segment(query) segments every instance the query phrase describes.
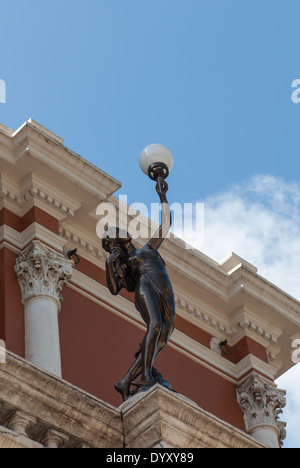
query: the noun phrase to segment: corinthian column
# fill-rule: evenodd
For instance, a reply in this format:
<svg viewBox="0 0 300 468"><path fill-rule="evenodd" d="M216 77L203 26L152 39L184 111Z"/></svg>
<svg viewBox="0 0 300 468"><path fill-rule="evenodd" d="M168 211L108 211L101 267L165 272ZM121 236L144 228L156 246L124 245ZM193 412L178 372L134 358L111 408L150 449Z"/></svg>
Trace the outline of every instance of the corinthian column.
<svg viewBox="0 0 300 468"><path fill-rule="evenodd" d="M57 376L61 377L61 365L59 335L58 320L58 314L61 308L62 297L61 293L63 285L72 277L72 262L66 259L41 243L40 241L34 241L17 259L15 269L22 292L22 300L25 310L25 358L29 361L41 368Z"/></svg>
<svg viewBox="0 0 300 468"><path fill-rule="evenodd" d="M278 420L281 413L286 404L285 391L278 389L276 385L268 382L254 372L244 384L237 388L236 393L238 402L244 414L244 419L247 432L257 440L268 447L275 448L279 448L281 440L285 439L285 423Z"/></svg>

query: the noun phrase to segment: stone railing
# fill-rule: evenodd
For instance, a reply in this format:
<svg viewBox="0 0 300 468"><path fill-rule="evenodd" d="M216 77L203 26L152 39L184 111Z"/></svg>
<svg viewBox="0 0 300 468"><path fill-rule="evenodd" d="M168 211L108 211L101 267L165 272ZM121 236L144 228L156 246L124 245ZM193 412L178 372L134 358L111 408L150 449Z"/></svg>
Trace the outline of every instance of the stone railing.
<svg viewBox="0 0 300 468"><path fill-rule="evenodd" d="M20 358L7 352L6 357L6 362L0 365L0 448L6 447L65 448L92 448L123 447L123 427L119 410L105 403L62 380L42 370Z"/></svg>
<svg viewBox="0 0 300 468"><path fill-rule="evenodd" d="M146 392L133 397L118 408L112 406L90 395L55 376L8 352L5 361L0 366L0 448L159 448L259 448L264 447L248 435L201 409L193 402L183 396L156 385Z"/></svg>
<svg viewBox="0 0 300 468"><path fill-rule="evenodd" d="M143 447L148 448L187 448L191 449L200 448L264 448L264 446L245 433L205 411L188 398L156 385L144 394L137 395L121 405L122 417L124 425L124 438L126 447L135 448Z"/></svg>

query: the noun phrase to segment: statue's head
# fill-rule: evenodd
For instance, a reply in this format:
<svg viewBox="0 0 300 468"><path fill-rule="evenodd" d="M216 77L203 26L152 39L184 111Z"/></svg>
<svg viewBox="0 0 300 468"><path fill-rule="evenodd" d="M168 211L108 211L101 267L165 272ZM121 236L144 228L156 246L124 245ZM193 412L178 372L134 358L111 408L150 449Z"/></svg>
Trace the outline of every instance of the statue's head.
<svg viewBox="0 0 300 468"><path fill-rule="evenodd" d="M121 229L117 227L110 227L105 230L105 231L102 237L102 246L105 251L110 253L113 251L114 247L119 247L124 248L126 244L128 244L132 239L129 233L125 230Z"/></svg>

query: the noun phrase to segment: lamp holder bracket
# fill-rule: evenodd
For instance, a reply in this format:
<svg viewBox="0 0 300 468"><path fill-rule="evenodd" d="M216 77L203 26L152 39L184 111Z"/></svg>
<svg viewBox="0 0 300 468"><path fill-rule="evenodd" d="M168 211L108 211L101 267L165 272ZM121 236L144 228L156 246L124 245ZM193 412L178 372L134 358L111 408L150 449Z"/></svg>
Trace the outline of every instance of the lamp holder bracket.
<svg viewBox="0 0 300 468"><path fill-rule="evenodd" d="M148 174L151 180L158 181L158 178L163 178L164 180L168 177L169 173L169 171L168 166L164 163L158 162L150 165L148 169Z"/></svg>

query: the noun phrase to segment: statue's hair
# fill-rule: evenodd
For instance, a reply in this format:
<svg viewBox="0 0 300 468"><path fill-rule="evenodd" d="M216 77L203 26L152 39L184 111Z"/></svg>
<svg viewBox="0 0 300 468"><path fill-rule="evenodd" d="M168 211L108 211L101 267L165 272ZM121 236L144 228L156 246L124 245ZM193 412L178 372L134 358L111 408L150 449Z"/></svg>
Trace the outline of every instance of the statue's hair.
<svg viewBox="0 0 300 468"><path fill-rule="evenodd" d="M131 240L131 235L125 230L121 229L117 227L108 227L105 231L102 237L102 246L105 251L109 252L110 249L109 249L111 241L114 240L118 242L121 245Z"/></svg>

